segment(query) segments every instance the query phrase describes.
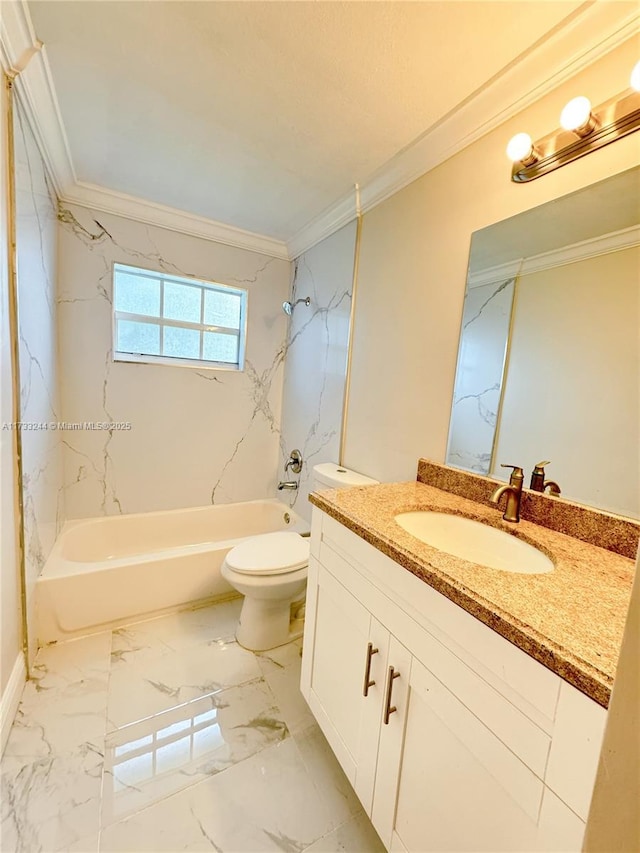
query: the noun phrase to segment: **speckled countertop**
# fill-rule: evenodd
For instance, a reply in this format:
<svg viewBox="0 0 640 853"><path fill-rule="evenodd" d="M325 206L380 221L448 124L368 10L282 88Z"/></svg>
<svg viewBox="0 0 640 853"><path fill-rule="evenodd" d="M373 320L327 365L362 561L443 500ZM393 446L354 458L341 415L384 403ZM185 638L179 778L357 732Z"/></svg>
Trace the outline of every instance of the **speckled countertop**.
<svg viewBox="0 0 640 853"><path fill-rule="evenodd" d="M331 516L603 706L607 708L619 653L635 567L632 559L523 519L517 525L502 521L502 511L419 482L407 482L315 492L309 498L313 504ZM506 531L536 546L554 560L555 570L547 574L527 575L491 569L465 561L429 546L402 529L393 518L398 513L425 509L467 516Z"/></svg>

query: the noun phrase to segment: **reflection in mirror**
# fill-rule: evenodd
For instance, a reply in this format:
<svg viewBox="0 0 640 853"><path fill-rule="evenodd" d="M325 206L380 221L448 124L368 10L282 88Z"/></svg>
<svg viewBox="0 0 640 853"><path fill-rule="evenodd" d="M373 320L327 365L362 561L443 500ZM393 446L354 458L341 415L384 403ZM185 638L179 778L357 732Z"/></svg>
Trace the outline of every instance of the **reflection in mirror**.
<svg viewBox="0 0 640 853"><path fill-rule="evenodd" d="M551 459L547 477L560 483L563 497L631 517L640 517L640 169L633 169L473 234L446 462L453 466L505 480L500 462L524 466L528 478L536 462Z"/></svg>

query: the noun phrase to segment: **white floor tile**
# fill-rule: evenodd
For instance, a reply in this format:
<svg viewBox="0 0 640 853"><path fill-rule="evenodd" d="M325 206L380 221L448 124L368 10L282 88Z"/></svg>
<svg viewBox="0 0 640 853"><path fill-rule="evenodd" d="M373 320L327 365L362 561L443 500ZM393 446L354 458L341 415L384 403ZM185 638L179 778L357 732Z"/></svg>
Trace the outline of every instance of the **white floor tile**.
<svg viewBox="0 0 640 853"><path fill-rule="evenodd" d="M102 822L109 824L212 776L288 737L287 728L264 680L258 680L241 686L227 689L211 696L195 700L114 732L108 736L105 753L105 772Z"/></svg>
<svg viewBox="0 0 640 853"><path fill-rule="evenodd" d="M316 722L300 690L301 658L298 656L295 662L281 668L269 667L269 672L265 673L265 677L274 694L277 704L290 731L294 733L304 730ZM264 667L264 661L260 664Z"/></svg>
<svg viewBox="0 0 640 853"><path fill-rule="evenodd" d="M318 796L316 788L290 738L228 769L224 773L184 791L120 823L112 825L103 830L100 851L171 851L187 849L208 849L251 853L275 851L300 851L335 828L335 820Z"/></svg>
<svg viewBox="0 0 640 853"><path fill-rule="evenodd" d="M300 692L301 640L266 653L254 654L240 647L234 639L241 599L203 609L174 614L80 640L48 647L39 652L32 681L26 685L0 768L2 775L2 849L19 853L96 853L100 851L226 851L299 853L303 850L378 853L382 848Z"/></svg>
<svg viewBox="0 0 640 853"><path fill-rule="evenodd" d="M192 646L218 640L233 642L243 600L239 598L227 602L204 608L184 611L134 624L114 631L113 636L112 657L115 664L120 660L130 663L142 662L148 654L155 656L164 651L177 651L190 648Z"/></svg>
<svg viewBox="0 0 640 853"><path fill-rule="evenodd" d="M166 650L154 656L147 653L141 662L132 657L128 661L118 660L112 667L109 689L108 712L108 722L111 729L119 728L188 701L229 687L238 685L261 677L261 671L254 655L240 647L236 642L229 643L219 640L193 646L184 650Z"/></svg>
<svg viewBox="0 0 640 853"><path fill-rule="evenodd" d="M305 848L305 853L385 853L385 849L366 815L363 812L357 816L352 818L337 829Z"/></svg>
<svg viewBox="0 0 640 853"><path fill-rule="evenodd" d="M9 736L4 755L36 758L64 754L83 743L103 738L105 733L111 637L109 632L65 643L49 646L39 651L32 672L32 679L25 686L15 721Z"/></svg>
<svg viewBox="0 0 640 853"><path fill-rule="evenodd" d="M342 823L363 810L360 802L330 747L316 723L304 730L295 734L294 739L306 767L328 809L337 821Z"/></svg>
<svg viewBox="0 0 640 853"><path fill-rule="evenodd" d="M85 744L64 756L56 756L25 763L15 756L2 760L2 849L19 853L51 853L70 849L82 839L93 834L98 837L103 760L102 752L93 744Z"/></svg>
<svg viewBox="0 0 640 853"><path fill-rule="evenodd" d="M262 672L266 676L271 674L280 672L288 667L293 666L300 668L302 649L302 638L291 642L272 650L256 653L257 660Z"/></svg>

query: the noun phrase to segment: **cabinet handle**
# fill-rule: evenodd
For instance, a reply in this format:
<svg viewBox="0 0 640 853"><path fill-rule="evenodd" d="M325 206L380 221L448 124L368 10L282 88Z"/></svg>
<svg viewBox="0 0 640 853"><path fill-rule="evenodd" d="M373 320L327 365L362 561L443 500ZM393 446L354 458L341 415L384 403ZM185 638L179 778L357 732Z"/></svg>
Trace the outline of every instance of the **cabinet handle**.
<svg viewBox="0 0 640 853"><path fill-rule="evenodd" d="M365 672L364 679L363 696L367 698L369 688L376 684L375 680L370 680L371 660L372 656L380 651L378 648L373 648L373 644L369 641L367 648L367 652Z"/></svg>
<svg viewBox="0 0 640 853"><path fill-rule="evenodd" d="M394 679L400 677L400 673L394 670L394 666L389 666L386 696L384 718L384 724L389 725L389 719L391 714L397 711L396 706L391 706L393 683Z"/></svg>

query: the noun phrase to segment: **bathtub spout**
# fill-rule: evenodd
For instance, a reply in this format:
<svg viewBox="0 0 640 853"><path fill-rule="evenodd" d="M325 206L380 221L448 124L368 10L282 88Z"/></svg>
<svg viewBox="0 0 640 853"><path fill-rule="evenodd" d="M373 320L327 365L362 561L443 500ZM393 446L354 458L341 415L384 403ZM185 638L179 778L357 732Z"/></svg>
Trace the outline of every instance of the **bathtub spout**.
<svg viewBox="0 0 640 853"><path fill-rule="evenodd" d="M278 487L277 485L278 490L298 490L298 483L295 481L287 481L285 482L279 482Z"/></svg>

